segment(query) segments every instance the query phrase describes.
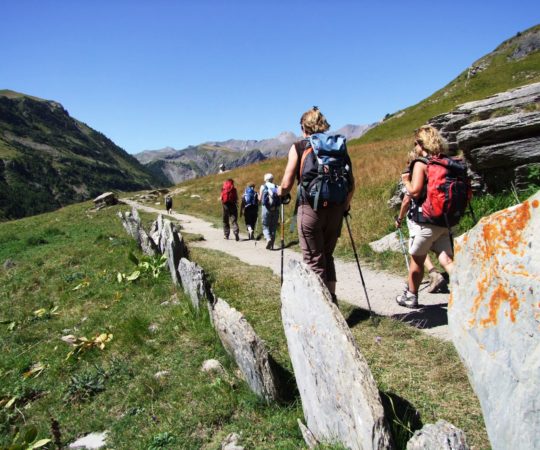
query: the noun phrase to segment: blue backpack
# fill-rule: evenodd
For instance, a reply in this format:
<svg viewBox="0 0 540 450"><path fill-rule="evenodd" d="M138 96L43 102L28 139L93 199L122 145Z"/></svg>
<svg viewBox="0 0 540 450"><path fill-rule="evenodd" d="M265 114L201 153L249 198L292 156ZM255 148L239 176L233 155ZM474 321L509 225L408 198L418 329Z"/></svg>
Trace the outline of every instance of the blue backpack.
<svg viewBox="0 0 540 450"><path fill-rule="evenodd" d="M314 210L326 207L333 204L344 204L351 187L351 169L346 144L346 137L339 135L332 136L322 133L310 135L308 146L302 154L300 166L300 186L307 195Z"/></svg>
<svg viewBox="0 0 540 450"><path fill-rule="evenodd" d="M279 207L281 203L280 198L277 192L277 186L272 184L272 188L268 183L265 183L262 196L262 204L269 210L275 211Z"/></svg>
<svg viewBox="0 0 540 450"><path fill-rule="evenodd" d="M245 189L243 196L244 198L244 203L246 208L252 206L257 206L258 204L258 200L257 195L254 188L249 186Z"/></svg>

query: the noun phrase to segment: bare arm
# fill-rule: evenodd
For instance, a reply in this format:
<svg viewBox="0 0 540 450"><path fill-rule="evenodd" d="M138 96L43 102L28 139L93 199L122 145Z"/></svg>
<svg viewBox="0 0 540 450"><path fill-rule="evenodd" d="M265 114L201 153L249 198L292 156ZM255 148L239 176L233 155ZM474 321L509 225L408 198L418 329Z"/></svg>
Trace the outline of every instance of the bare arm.
<svg viewBox="0 0 540 450"><path fill-rule="evenodd" d="M296 170L298 162L298 155L296 149L294 145L292 145L289 151L287 164L285 170L281 183L278 189L278 195L282 196L290 192L294 185L294 181L296 176Z"/></svg>
<svg viewBox="0 0 540 450"><path fill-rule="evenodd" d="M402 180L406 189L410 196L416 199L421 195L426 177L426 164L420 161L415 163L413 168L412 179L409 173L402 174Z"/></svg>
<svg viewBox="0 0 540 450"><path fill-rule="evenodd" d="M397 218L398 220L395 221L396 228L400 228L402 220L404 219L409 208L411 200L411 198L409 195L405 194L403 198Z"/></svg>

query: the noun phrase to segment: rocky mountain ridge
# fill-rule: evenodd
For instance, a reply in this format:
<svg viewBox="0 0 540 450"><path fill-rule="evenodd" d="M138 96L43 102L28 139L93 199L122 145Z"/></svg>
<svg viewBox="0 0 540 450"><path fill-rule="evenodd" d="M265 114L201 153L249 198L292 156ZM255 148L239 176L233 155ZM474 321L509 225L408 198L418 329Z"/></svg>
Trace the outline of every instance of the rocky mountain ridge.
<svg viewBox="0 0 540 450"><path fill-rule="evenodd" d="M261 140L247 140L231 139L224 141L210 141L196 146L192 146L179 150L169 147L157 150L146 150L133 155L157 177L162 179L164 184L175 184L190 179L218 172L220 165L224 164L227 169L231 169L247 165L269 158L286 156L292 144L302 138L289 131L284 131L275 137ZM349 124L329 133L336 134L341 134L350 139L358 138L374 125L353 125Z"/></svg>
<svg viewBox="0 0 540 450"><path fill-rule="evenodd" d="M87 200L109 190L138 190L158 186L160 182L150 174L144 166L105 136L69 115L68 111L58 102L45 100L3 89L0 93L0 220L8 220L53 210L66 205Z"/></svg>

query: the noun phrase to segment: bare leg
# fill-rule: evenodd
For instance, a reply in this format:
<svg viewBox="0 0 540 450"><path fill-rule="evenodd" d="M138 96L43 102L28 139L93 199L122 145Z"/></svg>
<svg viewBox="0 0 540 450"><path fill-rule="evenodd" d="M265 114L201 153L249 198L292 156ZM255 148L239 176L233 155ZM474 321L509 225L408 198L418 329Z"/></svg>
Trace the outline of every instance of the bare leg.
<svg viewBox="0 0 540 450"><path fill-rule="evenodd" d="M445 270L449 275L452 273L454 266L453 258L443 251L438 256L439 261Z"/></svg>
<svg viewBox="0 0 540 450"><path fill-rule="evenodd" d="M420 285L423 278L424 272L424 263L427 255L411 255L410 270L409 269L408 287L409 285L408 291L416 295L418 294L418 289Z"/></svg>

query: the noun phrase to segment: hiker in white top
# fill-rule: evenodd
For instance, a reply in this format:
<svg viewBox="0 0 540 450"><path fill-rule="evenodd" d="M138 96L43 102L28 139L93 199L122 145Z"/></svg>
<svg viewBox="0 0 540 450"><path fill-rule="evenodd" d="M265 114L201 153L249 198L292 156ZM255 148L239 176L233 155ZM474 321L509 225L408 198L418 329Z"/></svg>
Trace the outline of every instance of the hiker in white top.
<svg viewBox="0 0 540 450"><path fill-rule="evenodd" d="M270 173L264 174L264 184L261 185L259 193L259 199L261 200L262 208L262 224L264 237L266 240L266 249L273 249L276 231L279 220L279 198L277 194L277 187L273 182L274 176Z"/></svg>

